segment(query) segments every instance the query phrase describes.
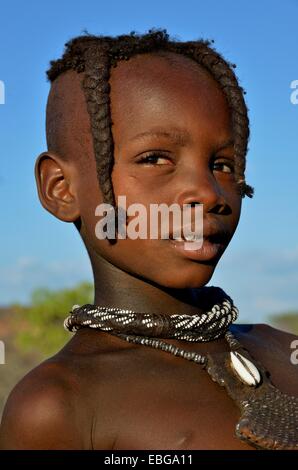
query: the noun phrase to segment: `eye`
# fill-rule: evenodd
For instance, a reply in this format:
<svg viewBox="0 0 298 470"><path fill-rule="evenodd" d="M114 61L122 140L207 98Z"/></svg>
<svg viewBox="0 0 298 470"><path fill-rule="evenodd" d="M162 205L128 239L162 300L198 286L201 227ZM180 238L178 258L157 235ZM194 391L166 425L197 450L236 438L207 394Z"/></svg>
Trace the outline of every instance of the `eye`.
<svg viewBox="0 0 298 470"><path fill-rule="evenodd" d="M168 155L167 155L160 153L155 152L143 156L136 162L139 164L143 164L152 166L156 166L171 165L172 162Z"/></svg>
<svg viewBox="0 0 298 470"><path fill-rule="evenodd" d="M230 160L227 159L223 160L216 160L213 164L213 170L215 171L219 171L225 173L234 173L234 162L229 159Z"/></svg>

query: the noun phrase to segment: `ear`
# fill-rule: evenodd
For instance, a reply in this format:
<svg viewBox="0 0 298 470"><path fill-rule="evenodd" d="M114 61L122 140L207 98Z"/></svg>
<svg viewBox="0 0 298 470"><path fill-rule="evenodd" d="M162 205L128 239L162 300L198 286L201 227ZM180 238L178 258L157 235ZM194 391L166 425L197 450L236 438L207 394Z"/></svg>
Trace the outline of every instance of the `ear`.
<svg viewBox="0 0 298 470"><path fill-rule="evenodd" d="M35 166L35 175L39 198L43 207L59 219L68 222L74 222L80 217L79 206L75 190L75 172L73 166L57 155L51 152L43 152L37 159Z"/></svg>

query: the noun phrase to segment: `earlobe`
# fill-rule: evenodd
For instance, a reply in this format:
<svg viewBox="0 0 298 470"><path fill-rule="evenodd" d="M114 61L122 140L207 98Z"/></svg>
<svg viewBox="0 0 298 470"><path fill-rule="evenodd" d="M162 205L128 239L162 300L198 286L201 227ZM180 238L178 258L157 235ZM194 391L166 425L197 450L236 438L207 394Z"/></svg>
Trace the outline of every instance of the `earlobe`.
<svg viewBox="0 0 298 470"><path fill-rule="evenodd" d="M35 175L39 198L44 208L61 220L68 222L74 222L79 218L80 214L78 201L74 190L75 186L74 182L75 174L72 168L71 164L52 152L43 152L37 159L35 166Z"/></svg>

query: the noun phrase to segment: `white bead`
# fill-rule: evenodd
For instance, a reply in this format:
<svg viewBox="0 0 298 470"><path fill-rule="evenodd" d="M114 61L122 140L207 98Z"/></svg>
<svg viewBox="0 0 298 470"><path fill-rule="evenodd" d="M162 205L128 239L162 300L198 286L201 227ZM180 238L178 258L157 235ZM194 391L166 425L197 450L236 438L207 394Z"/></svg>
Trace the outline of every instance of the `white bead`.
<svg viewBox="0 0 298 470"><path fill-rule="evenodd" d="M72 310L73 311L78 308L80 308L80 305L73 305Z"/></svg>
<svg viewBox="0 0 298 470"><path fill-rule="evenodd" d="M260 383L261 379L260 373L257 368L253 363L243 356L234 350L233 352L230 352L231 360L231 365L239 379L244 383L251 386L255 386Z"/></svg>

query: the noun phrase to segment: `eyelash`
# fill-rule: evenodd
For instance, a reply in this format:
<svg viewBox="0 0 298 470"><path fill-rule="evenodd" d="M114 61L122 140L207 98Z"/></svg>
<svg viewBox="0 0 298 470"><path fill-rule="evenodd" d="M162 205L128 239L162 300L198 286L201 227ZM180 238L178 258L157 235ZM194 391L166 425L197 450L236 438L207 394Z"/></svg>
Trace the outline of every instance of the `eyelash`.
<svg viewBox="0 0 298 470"><path fill-rule="evenodd" d="M150 159L157 159L157 160L161 158L170 162L172 162L172 160L166 154L155 152L150 153L144 156L139 160L136 162L139 164L146 164L152 166L164 166L168 164L158 164L155 160L155 162L150 161ZM232 174L234 173L234 164L235 163L230 160L223 160L219 162L219 158L213 160L213 164L214 171L219 171L223 173ZM218 165L222 167L226 167L230 170L228 171L220 170L216 170L214 167Z"/></svg>

